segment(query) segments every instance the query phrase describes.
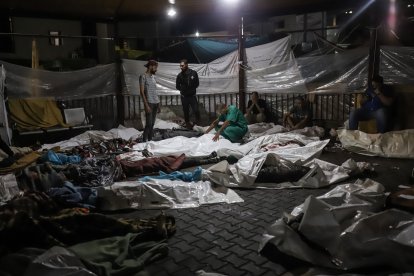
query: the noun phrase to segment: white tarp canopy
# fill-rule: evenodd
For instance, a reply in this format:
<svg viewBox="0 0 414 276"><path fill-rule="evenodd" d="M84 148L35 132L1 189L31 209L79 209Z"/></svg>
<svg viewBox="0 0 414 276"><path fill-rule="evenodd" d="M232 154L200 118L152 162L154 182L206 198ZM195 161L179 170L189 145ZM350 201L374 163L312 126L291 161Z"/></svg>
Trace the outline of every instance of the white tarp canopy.
<svg viewBox="0 0 414 276"><path fill-rule="evenodd" d="M237 92L239 83L238 78L239 68L246 71L246 79L247 91L271 92L290 93L288 92L303 93L307 91L290 47L290 36L289 36L276 41L246 49L246 55L248 67L239 67L238 56L238 51L235 51L206 64L190 64L190 68L198 72L200 81L200 85L196 92L199 94L214 94L230 92ZM180 71L179 64L175 63L168 63L160 62L156 73L158 93L170 95L179 93L176 89L176 77ZM123 60L123 70L128 94L139 94L138 86L139 75L143 74L146 69L145 65L147 61L129 60Z"/></svg>

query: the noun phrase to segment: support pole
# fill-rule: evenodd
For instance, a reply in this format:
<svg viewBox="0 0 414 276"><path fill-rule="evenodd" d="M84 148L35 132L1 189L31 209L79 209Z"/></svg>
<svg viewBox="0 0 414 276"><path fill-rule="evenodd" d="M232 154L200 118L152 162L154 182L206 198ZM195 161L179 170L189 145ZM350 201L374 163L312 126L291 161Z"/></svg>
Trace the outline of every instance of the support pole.
<svg viewBox="0 0 414 276"><path fill-rule="evenodd" d="M117 118L118 124L122 124L123 125L125 120L124 111L124 106L125 108L124 101L122 79L123 75L122 66L122 61L120 55L120 51L117 51L116 54L115 61L116 59L117 79L117 92L116 96L117 110ZM118 22L115 18L114 23L114 35L115 45L117 45L121 48L119 36ZM114 46L114 50L115 52L115 48Z"/></svg>
<svg viewBox="0 0 414 276"><path fill-rule="evenodd" d="M245 56L244 39L245 41L244 35L243 22L243 18L242 16L240 17L239 28L238 40L239 46L238 44L239 56L239 108L243 113L244 114L246 110L245 81L245 69L243 68L246 68Z"/></svg>
<svg viewBox="0 0 414 276"><path fill-rule="evenodd" d="M368 76L368 85L370 86L371 84L371 80L373 76L379 73L380 50L379 39L377 29L371 29L370 32L370 42L369 55Z"/></svg>

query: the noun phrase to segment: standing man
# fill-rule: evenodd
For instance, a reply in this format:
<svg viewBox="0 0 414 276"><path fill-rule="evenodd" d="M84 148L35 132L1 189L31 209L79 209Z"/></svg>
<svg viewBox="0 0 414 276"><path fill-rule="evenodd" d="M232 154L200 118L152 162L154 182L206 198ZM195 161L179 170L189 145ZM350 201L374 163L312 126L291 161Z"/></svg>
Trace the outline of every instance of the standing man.
<svg viewBox="0 0 414 276"><path fill-rule="evenodd" d="M150 60L143 66L147 67L146 72L139 77L140 93L144 103L146 121L143 136L143 140L144 142L152 140L153 134L153 130L156 118L156 115L160 108L159 104L160 102L159 97L157 93L156 86L155 74L158 66L158 62L154 60Z"/></svg>
<svg viewBox="0 0 414 276"><path fill-rule="evenodd" d="M189 129L193 128L190 122L190 117L189 110L191 105L192 112L195 114L196 123L198 123L200 119L200 115L198 107L198 104L196 96L196 89L199 85L199 80L197 72L189 68L188 67L188 61L184 58L180 63L181 72L177 75L176 82L176 89L180 91L182 104L186 126Z"/></svg>

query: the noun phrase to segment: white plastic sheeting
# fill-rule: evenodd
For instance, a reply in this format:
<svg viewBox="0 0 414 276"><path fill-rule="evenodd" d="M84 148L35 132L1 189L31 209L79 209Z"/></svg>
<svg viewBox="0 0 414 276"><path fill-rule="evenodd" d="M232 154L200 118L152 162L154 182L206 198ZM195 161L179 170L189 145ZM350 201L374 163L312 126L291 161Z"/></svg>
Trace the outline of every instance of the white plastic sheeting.
<svg viewBox="0 0 414 276"><path fill-rule="evenodd" d="M341 129L337 131L340 140L344 148L350 151L361 154L373 156L377 156L397 158L414 158L414 129L411 129L399 131L393 131L382 134L369 134L356 130L351 130Z"/></svg>
<svg viewBox="0 0 414 276"><path fill-rule="evenodd" d="M25 276L37 275L52 276L96 276L96 274L88 270L82 262L80 258L71 251L70 251L65 248L57 246L54 246L45 252L34 259L25 272Z"/></svg>
<svg viewBox="0 0 414 276"><path fill-rule="evenodd" d="M15 196L19 194L20 192L16 178L14 174L8 174L4 175L0 175L0 205L4 204Z"/></svg>
<svg viewBox="0 0 414 276"><path fill-rule="evenodd" d="M230 165L225 161L216 164L203 171L203 176L215 183L229 187L252 188L280 189L293 188L322 188L345 180L349 178L351 174L355 175L366 170L372 170L372 167L367 162L359 162L349 159L339 166L328 162L317 159L313 159L305 164L299 161L295 162L310 168L310 171L299 180L295 182L269 183L257 183L256 179L263 165L271 166L276 165L280 162L280 156L274 153L259 153L257 154L250 154L242 158L235 165Z"/></svg>
<svg viewBox="0 0 414 276"><path fill-rule="evenodd" d="M188 157L204 156L208 155L214 151L219 153L221 149L231 149L235 151L239 148L240 144L238 143L233 143L226 139L222 137L216 142L212 141L214 135L209 133L199 137L194 137L190 138L179 136L159 141L152 141L141 143L134 145L133 150L142 150L146 149L151 152L155 156L162 156L173 155L178 156L184 153Z"/></svg>
<svg viewBox="0 0 414 276"><path fill-rule="evenodd" d="M307 91L290 47L290 35L277 41L253 47L246 49L246 56L248 63L248 68L241 68L246 71L246 83L247 91L273 92L288 93L304 93ZM200 85L196 92L199 94L215 94L229 92L236 92L239 88L238 75L239 71L238 56L238 51L235 51L206 64L190 64L190 68L198 72L200 81ZM180 93L176 90L176 78L180 70L178 63L167 63L159 62L158 69L156 74L157 84L157 90L160 95L166 94L168 95ZM123 68L127 90L128 94L139 94L138 87L138 76L146 71L146 61L128 60L123 60Z"/></svg>
<svg viewBox="0 0 414 276"><path fill-rule="evenodd" d="M310 137L323 137L325 133L323 128L317 126L307 127L290 131L286 128L280 125L277 125L273 123L257 123L248 125L248 139L251 140L262 136L274 134L287 132L299 134Z"/></svg>
<svg viewBox="0 0 414 276"><path fill-rule="evenodd" d="M198 137L189 138L180 136L158 141L151 141L134 145L133 149L138 151L146 149L151 152L155 156L160 156L173 155L177 156L183 153L189 157L204 156L208 155L214 151L220 156L227 156L231 155L240 158L248 154L258 153L263 152L263 147L270 144L286 144L293 141L305 145L300 147L299 146L286 148L281 147L271 150L280 156L294 162L299 160L303 162L309 160L318 155L330 140L319 141L319 137L307 137L303 135L292 133L282 133L264 136L242 145L238 143L233 143L222 137L216 142L212 140L213 134L208 133Z"/></svg>
<svg viewBox="0 0 414 276"><path fill-rule="evenodd" d="M68 140L63 141L52 144L44 144L41 149L50 149L56 147L60 147L60 149L64 150L72 148L78 146L90 144L91 139L96 141L109 140L119 138L126 140L132 139L132 140L136 139L142 135L143 133L133 128L127 128L121 125L117 128L115 128L108 131L103 131L93 130L87 131Z"/></svg>
<svg viewBox="0 0 414 276"><path fill-rule="evenodd" d="M377 267L390 266L399 271L414 271L414 265L414 215L409 213L394 209L382 211L386 196L382 185L369 179L364 181L359 180L353 184L344 184L339 186L322 196L317 198L311 196L306 199L304 204L295 209L292 214L278 220L267 228L260 245L259 251L268 243L276 246L279 251L285 254L319 266L347 270L368 267Z"/></svg>
<svg viewBox="0 0 414 276"><path fill-rule="evenodd" d="M161 179L151 179L147 181L139 181L117 182L105 189L110 190L113 194L107 192L100 194L107 198L102 200L111 204L111 202L123 202L123 206L118 208L127 208L148 209L159 208L194 208L204 204L223 203L236 203L243 202L243 199L236 194L233 190L221 187L219 190L215 191L211 182L207 181L187 182L175 180ZM114 207L108 209L114 209Z"/></svg>
<svg viewBox="0 0 414 276"><path fill-rule="evenodd" d="M37 69L33 69L0 61L4 66L7 73L7 86L9 98L53 97L58 98L70 97L71 99L76 98L86 98L95 96L110 95L115 95L117 90L117 73L115 64L102 65L91 68L81 70L66 72L55 72Z"/></svg>
<svg viewBox="0 0 414 276"><path fill-rule="evenodd" d="M5 103L5 95L4 90L5 86L6 72L3 65L0 64L0 138L7 143L5 144L11 145L11 131L9 128L7 111Z"/></svg>

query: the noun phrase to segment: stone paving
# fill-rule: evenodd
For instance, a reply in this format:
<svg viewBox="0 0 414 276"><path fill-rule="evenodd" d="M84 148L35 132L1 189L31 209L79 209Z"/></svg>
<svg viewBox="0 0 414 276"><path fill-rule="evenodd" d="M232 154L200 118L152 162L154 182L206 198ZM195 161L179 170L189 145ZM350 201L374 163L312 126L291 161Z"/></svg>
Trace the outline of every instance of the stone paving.
<svg viewBox="0 0 414 276"><path fill-rule="evenodd" d="M200 270L228 275L282 275L288 271L283 262L278 263L260 255L257 251L261 236L265 228L281 216L285 212L289 212L296 206L300 204L310 195L317 196L326 192L333 187L319 189L262 190L258 189L237 189L236 192L244 199L244 203L234 204L221 204L209 205L191 209L166 210L166 213L176 217L177 233L168 240L170 251L168 257L151 264L146 268L150 275L196 275L196 271ZM338 149L328 150L322 154L321 159L337 164L340 164L351 157L356 161L367 161L374 165L376 171L368 176L383 184L388 190L392 190L401 184L409 185L408 178L414 164L414 160L392 159L362 156ZM146 210L125 214L130 217L139 216L147 216L159 214L159 210Z"/></svg>

